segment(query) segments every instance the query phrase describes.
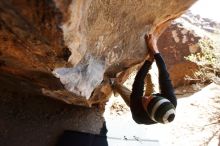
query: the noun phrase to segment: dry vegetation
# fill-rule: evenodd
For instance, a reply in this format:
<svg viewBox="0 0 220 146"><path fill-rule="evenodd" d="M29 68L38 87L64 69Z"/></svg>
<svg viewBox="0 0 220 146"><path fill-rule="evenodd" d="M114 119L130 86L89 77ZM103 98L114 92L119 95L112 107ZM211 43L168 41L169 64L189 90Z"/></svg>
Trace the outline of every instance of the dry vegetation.
<svg viewBox="0 0 220 146"><path fill-rule="evenodd" d="M199 69L197 70L199 71L195 72L193 77L186 76L186 79L195 81L198 83L203 83L205 84L213 82L217 84L220 84L220 51L216 44L215 43L209 39L201 39L198 43L201 49L201 52L199 53L189 55L191 56L186 57L186 59L197 64Z"/></svg>

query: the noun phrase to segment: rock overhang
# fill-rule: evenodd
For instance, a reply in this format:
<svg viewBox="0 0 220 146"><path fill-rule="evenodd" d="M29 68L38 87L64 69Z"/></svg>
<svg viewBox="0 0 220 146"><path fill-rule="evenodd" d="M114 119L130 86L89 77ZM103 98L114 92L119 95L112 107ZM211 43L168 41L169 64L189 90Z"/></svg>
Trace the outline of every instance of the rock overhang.
<svg viewBox="0 0 220 146"><path fill-rule="evenodd" d="M40 82L38 85L44 94L66 102L70 104L78 104L87 106L106 101L111 93L111 88L109 84L109 78L114 77L120 72L128 72L135 65L142 62L145 58L147 54L147 50L143 42L143 37L145 33L152 33L158 35L166 28L170 21L178 17L193 4L196 0L183 1L185 0L174 0L170 1L160 0L138 0L131 1L125 0L121 1L111 0L77 0L61 1L55 0L47 3L41 2L37 5L32 1L28 3L24 1L20 1L15 8L11 9L16 11L24 7L28 8L26 12L22 13L16 17L15 21L23 18L28 20L21 23L26 23L34 28L41 27L35 36L43 38L37 43L41 45L46 45L48 52L44 52L45 46L36 47L33 43L28 46L38 48L37 52L24 47L31 55L33 54L37 57L28 59L23 65L30 63L27 61L31 60L36 67L33 69L28 68L28 70L35 70L51 73L58 77L63 85L63 87L59 86L54 87L46 85L46 82ZM42 17L35 17L34 13L26 14L31 8L40 9L38 5L44 5L45 7L41 13ZM64 61L61 54L63 48L68 48L71 54L68 59L68 63ZM15 1L9 2L2 1L0 5L7 5L11 7ZM41 77L37 74L35 79L40 81ZM15 51L22 52L20 48L15 47ZM26 34L31 33L27 31L31 27L27 29L23 28ZM126 77L121 76L122 82ZM58 17L62 16L62 22ZM22 60L22 56L16 60ZM44 23L38 24L40 20ZM9 22L9 19L2 19ZM51 35L46 33L54 32ZM50 14L52 10L53 15ZM59 44L56 42L63 42ZM53 16L56 17L55 21Z"/></svg>

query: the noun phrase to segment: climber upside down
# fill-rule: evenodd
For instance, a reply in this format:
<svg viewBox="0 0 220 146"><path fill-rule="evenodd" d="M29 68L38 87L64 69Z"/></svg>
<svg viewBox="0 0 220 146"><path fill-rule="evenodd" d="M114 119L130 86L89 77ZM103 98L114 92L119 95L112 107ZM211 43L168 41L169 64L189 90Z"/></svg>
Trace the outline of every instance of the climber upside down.
<svg viewBox="0 0 220 146"><path fill-rule="evenodd" d="M126 104L130 106L132 117L135 122L139 124L144 124L148 125L157 123L161 123L165 124L173 121L175 117L175 111L177 104L176 96L175 96L173 87L164 61L158 49L157 44L157 38L152 35L148 35L150 36L145 35L145 42L147 47L149 51L149 56L148 58L141 67L137 73L135 77L131 91L122 85L114 81L112 85L113 91L119 93L124 100L125 100ZM154 60L155 59L159 74L159 85L160 93L152 93L153 89L150 74L148 74L150 68ZM146 81L146 89L144 95L144 85Z"/></svg>

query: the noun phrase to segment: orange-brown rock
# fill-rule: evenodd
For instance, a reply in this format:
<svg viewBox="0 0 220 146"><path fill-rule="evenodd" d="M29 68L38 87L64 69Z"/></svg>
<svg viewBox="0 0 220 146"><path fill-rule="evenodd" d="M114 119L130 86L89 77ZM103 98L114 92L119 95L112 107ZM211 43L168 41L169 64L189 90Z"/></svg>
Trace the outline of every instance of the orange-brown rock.
<svg viewBox="0 0 220 146"><path fill-rule="evenodd" d="M66 102L70 104L75 104L87 106L105 101L111 93L111 89L109 83L109 78L115 77L117 73L122 72L138 63L142 62L148 54L143 44L143 35L146 33L155 33L156 35L162 32L171 20L178 17L193 4L197 0L190 0L186 1L182 0L120 0L53 0L43 0L39 1L35 0L0 0L0 88L2 92L6 91L33 94L43 94Z"/></svg>
<svg viewBox="0 0 220 146"><path fill-rule="evenodd" d="M169 72L171 77L172 82L175 88L176 87L186 84L188 81L185 80L186 75L191 76L192 76L195 71L197 70L197 66L196 64L186 60L184 57L186 57L193 53L199 52L200 50L199 46L198 45L198 41L202 38L198 36L191 30L189 30L183 27L180 23L174 23L171 25L163 32L158 41L158 45L161 53L162 54L167 66Z"/></svg>

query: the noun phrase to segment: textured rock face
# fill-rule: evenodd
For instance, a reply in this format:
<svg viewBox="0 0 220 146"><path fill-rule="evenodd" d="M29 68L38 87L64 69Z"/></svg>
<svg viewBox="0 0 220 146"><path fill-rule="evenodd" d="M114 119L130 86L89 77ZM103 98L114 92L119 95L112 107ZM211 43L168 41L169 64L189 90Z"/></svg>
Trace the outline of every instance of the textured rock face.
<svg viewBox="0 0 220 146"><path fill-rule="evenodd" d="M187 56L193 53L198 52L201 50L200 49L197 43L198 43L199 39L204 38L208 38L212 40L217 44L220 44L219 39L218 39L220 35L220 25L219 23L207 18L202 18L201 16L197 15L194 14L189 11L185 12L180 18L176 19L163 33L160 37L159 41L158 42L160 49L161 53L162 53L167 65L173 84L175 87L183 85L187 83L188 82L183 79L187 75L191 76L193 73L197 68L195 64L185 60L183 56Z"/></svg>
<svg viewBox="0 0 220 146"><path fill-rule="evenodd" d="M54 77L51 73L55 66L59 64L65 64L65 48L63 42L62 30L58 27L61 22L61 14L56 8L54 3L47 1L27 1L23 0L19 1L7 1L1 0L0 3L0 61L1 59L0 70L1 90L14 90L18 92L22 92L41 93L41 88L57 89L61 89L62 85L59 80Z"/></svg>
<svg viewBox="0 0 220 146"><path fill-rule="evenodd" d="M197 43L201 38L192 31L189 30L183 27L180 23L174 23L171 25L163 32L158 41L158 45L161 53L162 54L167 66L167 68L170 74L172 82L174 86L175 87L186 84L188 82L183 79L187 76L185 75L191 76L195 72L197 68L196 64L192 63L193 62L188 61L184 58L192 53L195 53L200 51L200 49Z"/></svg>
<svg viewBox="0 0 220 146"><path fill-rule="evenodd" d="M143 35L146 33L152 33L159 34L167 25L173 19L177 17L181 14L193 4L196 0L183 1L185 0L173 0L169 1L163 0L124 0L120 1L114 0L47 0L40 1L32 0L27 1L25 0L13 1L0 0L0 70L1 90L5 89L20 92L26 92L34 94L44 94L69 103L87 106L104 101L111 92L109 82L109 78L114 77L120 72L124 71L138 63L142 62L147 54L147 50L143 44ZM122 80L126 76L126 72L120 76Z"/></svg>

